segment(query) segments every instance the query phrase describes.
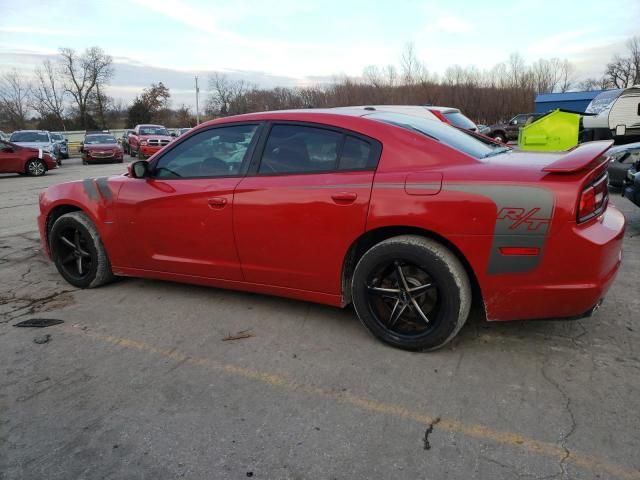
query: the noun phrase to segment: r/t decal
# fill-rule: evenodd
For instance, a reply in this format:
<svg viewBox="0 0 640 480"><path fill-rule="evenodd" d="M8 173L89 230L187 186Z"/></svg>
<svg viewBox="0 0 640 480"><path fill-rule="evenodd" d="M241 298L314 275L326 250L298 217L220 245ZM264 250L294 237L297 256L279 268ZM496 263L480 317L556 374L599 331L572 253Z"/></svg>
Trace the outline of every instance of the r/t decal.
<svg viewBox="0 0 640 480"><path fill-rule="evenodd" d="M540 226L549 224L551 220L550 218L536 218L536 214L539 212L540 208L533 208L528 211L522 208L506 207L500 210L497 217L498 220L511 220L512 224L509 226L509 230L515 230L524 225L526 225L528 230L533 231L538 230Z"/></svg>

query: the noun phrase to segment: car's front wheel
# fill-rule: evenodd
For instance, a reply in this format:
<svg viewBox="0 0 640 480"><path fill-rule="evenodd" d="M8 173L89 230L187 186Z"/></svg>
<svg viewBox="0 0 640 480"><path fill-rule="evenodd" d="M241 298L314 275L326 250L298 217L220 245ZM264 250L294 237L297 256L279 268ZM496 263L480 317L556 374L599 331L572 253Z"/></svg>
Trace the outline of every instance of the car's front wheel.
<svg viewBox="0 0 640 480"><path fill-rule="evenodd" d="M93 288L111 281L113 277L110 263L105 249L95 226L84 212L74 211L61 216L54 223L49 234L49 242L52 258L60 274L72 285L81 288Z"/></svg>
<svg viewBox="0 0 640 480"><path fill-rule="evenodd" d="M428 351L442 347L452 339L462 327L469 315L472 294L468 276L459 259L444 246L432 240L416 235L403 235L384 240L368 250L357 263L352 280L352 299L357 315L370 332L386 343L402 349Z"/></svg>
<svg viewBox="0 0 640 480"><path fill-rule="evenodd" d="M47 170L47 168L43 161L39 159L32 159L27 162L25 170L27 175L34 176L41 176L45 174Z"/></svg>

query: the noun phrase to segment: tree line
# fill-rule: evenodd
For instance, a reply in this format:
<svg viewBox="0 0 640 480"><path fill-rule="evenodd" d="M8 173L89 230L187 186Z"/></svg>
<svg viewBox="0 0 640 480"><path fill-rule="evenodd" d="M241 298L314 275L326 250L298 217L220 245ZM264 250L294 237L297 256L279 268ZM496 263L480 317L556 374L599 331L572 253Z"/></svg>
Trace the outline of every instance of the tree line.
<svg viewBox="0 0 640 480"><path fill-rule="evenodd" d="M504 120L517 113L532 111L535 93L564 92L571 89L584 90L623 88L640 83L640 37L632 37L626 44L626 52L613 55L600 77L575 81L575 66L565 58L540 59L528 65L518 53L511 54L508 60L483 71L473 66L452 65L441 75L431 73L417 55L412 43L407 44L401 54L397 65L368 65L358 78L342 76L325 83L302 87L286 87L264 88L244 80L234 81L216 72L209 79L209 94L205 102L205 119L266 110L377 104L441 105L458 107L478 123L491 123ZM170 89L160 81L146 88L128 105L105 94L115 71L112 57L99 47L92 47L80 52L62 47L56 60L44 60L31 78L14 70L0 76L0 128L11 130L34 127L52 130L93 129L115 128L151 122L172 126L194 126L195 120L191 108L184 105L172 109Z"/></svg>

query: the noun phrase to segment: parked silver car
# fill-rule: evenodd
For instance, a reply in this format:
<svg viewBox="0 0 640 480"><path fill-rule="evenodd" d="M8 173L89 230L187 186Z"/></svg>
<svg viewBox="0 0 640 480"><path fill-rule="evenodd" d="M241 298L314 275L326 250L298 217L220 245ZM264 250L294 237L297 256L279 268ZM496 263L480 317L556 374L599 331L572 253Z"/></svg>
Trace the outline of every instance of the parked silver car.
<svg viewBox="0 0 640 480"><path fill-rule="evenodd" d="M51 133L50 135L58 146L61 159L69 159L68 140L60 133Z"/></svg>
<svg viewBox="0 0 640 480"><path fill-rule="evenodd" d="M60 151L59 147L48 131L42 130L20 130L12 133L9 141L20 146L39 149L55 158L59 166L61 164Z"/></svg>

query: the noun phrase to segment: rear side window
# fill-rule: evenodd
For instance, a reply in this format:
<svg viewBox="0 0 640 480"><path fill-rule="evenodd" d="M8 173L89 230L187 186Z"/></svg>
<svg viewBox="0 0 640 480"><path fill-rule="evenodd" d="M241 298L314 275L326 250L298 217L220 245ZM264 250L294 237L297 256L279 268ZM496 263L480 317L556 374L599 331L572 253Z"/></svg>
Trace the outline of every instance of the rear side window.
<svg viewBox="0 0 640 480"><path fill-rule="evenodd" d="M370 143L352 136L346 136L341 154L339 166L339 170L357 170L375 167L375 159L373 155L372 147Z"/></svg>
<svg viewBox="0 0 640 480"><path fill-rule="evenodd" d="M460 112L447 112L443 114L451 123L453 125L460 128L469 129L475 129L476 125L467 117Z"/></svg>
<svg viewBox="0 0 640 480"><path fill-rule="evenodd" d="M394 125L417 132L449 146L466 154L479 159L487 156L495 151L495 146L483 142L473 137L472 135L439 121L430 120L417 117L400 114L379 112L367 115L366 118Z"/></svg>

